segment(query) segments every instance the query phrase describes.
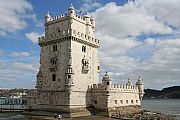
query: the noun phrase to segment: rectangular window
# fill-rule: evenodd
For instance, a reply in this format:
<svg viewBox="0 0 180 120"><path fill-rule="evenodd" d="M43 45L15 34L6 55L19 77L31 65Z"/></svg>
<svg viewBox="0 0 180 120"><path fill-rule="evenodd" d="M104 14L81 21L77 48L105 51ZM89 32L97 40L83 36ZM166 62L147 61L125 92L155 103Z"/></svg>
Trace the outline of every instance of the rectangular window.
<svg viewBox="0 0 180 120"><path fill-rule="evenodd" d="M57 51L57 45L53 45L53 51Z"/></svg>
<svg viewBox="0 0 180 120"><path fill-rule="evenodd" d="M120 100L120 103L123 104L123 100Z"/></svg>
<svg viewBox="0 0 180 120"><path fill-rule="evenodd" d="M117 100L115 100L115 104L117 104Z"/></svg>
<svg viewBox="0 0 180 120"><path fill-rule="evenodd" d="M72 78L71 77L71 75L68 75L68 79Z"/></svg>
<svg viewBox="0 0 180 120"><path fill-rule="evenodd" d="M131 100L131 104L133 104L133 100Z"/></svg>
<svg viewBox="0 0 180 120"><path fill-rule="evenodd" d="M138 103L138 100L136 100L136 103Z"/></svg>
<svg viewBox="0 0 180 120"><path fill-rule="evenodd" d="M52 81L55 81L56 79L56 75L54 74L52 74Z"/></svg>
<svg viewBox="0 0 180 120"><path fill-rule="evenodd" d="M100 70L100 66L98 66L98 70Z"/></svg>
<svg viewBox="0 0 180 120"><path fill-rule="evenodd" d="M82 48L82 52L86 52L86 46L83 45Z"/></svg>
<svg viewBox="0 0 180 120"><path fill-rule="evenodd" d="M126 100L126 104L128 104L128 100Z"/></svg>
<svg viewBox="0 0 180 120"><path fill-rule="evenodd" d="M97 104L97 100L93 100L94 104Z"/></svg>
<svg viewBox="0 0 180 120"><path fill-rule="evenodd" d="M56 63L56 59L52 58L54 59L51 59L51 64L56 65L57 61Z"/></svg>

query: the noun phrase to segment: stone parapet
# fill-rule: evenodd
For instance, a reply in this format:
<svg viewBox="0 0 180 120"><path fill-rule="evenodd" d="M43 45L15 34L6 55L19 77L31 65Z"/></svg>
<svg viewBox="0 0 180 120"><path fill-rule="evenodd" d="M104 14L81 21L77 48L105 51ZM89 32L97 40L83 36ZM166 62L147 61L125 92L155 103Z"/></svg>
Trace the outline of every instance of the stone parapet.
<svg viewBox="0 0 180 120"><path fill-rule="evenodd" d="M91 44L93 46L100 47L100 40L94 38L90 36L88 36L75 30L68 30L64 31L61 31L57 33L53 33L48 35L45 37L43 36L38 38L38 42L40 46L41 44L56 40L60 39L58 40L60 40L66 37L73 37L77 39L71 39L74 40L79 40L79 41L84 43L87 44Z"/></svg>
<svg viewBox="0 0 180 120"><path fill-rule="evenodd" d="M117 84L113 84L110 89L109 91L112 92L110 91L115 92L120 92L118 91L125 92L133 92L137 93L138 92L138 88L135 86L130 86ZM101 84L95 84L91 85L87 88L90 89L95 92L100 91L107 91L107 89Z"/></svg>

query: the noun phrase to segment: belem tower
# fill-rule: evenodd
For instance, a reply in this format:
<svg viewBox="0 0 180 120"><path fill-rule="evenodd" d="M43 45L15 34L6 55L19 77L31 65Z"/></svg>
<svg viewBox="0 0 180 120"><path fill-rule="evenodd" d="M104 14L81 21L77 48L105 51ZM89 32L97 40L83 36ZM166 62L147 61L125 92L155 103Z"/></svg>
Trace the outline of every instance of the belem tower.
<svg viewBox="0 0 180 120"><path fill-rule="evenodd" d="M98 49L100 46L100 41L94 37L95 27L95 22L94 18L84 14L84 16L76 14L74 7L71 4L66 15L62 14L62 15L56 17L52 17L48 12L45 17L45 36L39 38L38 43L41 47L40 60L40 66L39 71L37 75L36 92L35 97L31 98L34 100L29 103L29 107L32 109L42 111L49 111L53 112L66 113L72 116L76 113L81 112L91 113L100 110L105 111L109 114L114 111L120 111L118 112L129 111L136 111L140 110L141 101L144 94L144 89L142 81L140 77L138 79L134 87L129 79L126 85L113 84L110 75L106 72L102 79L102 80L99 84L100 63L98 55Z"/></svg>

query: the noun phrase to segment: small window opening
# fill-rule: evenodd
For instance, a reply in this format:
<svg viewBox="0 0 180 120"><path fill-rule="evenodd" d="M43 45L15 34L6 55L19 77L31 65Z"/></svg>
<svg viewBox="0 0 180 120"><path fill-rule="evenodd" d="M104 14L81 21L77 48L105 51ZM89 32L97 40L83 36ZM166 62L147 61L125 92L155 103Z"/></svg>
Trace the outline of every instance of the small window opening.
<svg viewBox="0 0 180 120"><path fill-rule="evenodd" d="M55 81L56 79L56 75L54 74L52 74L52 81Z"/></svg>
<svg viewBox="0 0 180 120"><path fill-rule="evenodd" d="M131 100L131 104L133 104L133 100Z"/></svg>
<svg viewBox="0 0 180 120"><path fill-rule="evenodd" d="M128 104L128 100L126 100L126 104Z"/></svg>
<svg viewBox="0 0 180 120"><path fill-rule="evenodd" d="M117 100L115 100L115 104L117 104Z"/></svg>
<svg viewBox="0 0 180 120"><path fill-rule="evenodd" d="M86 46L82 46L82 52L86 52Z"/></svg>
<svg viewBox="0 0 180 120"><path fill-rule="evenodd" d="M97 102L98 101L94 100L94 104L97 104Z"/></svg>
<svg viewBox="0 0 180 120"><path fill-rule="evenodd" d="M57 45L53 45L53 51L57 51Z"/></svg>
<svg viewBox="0 0 180 120"><path fill-rule="evenodd" d="M55 59L51 59L51 64L56 65L57 63Z"/></svg>
<svg viewBox="0 0 180 120"><path fill-rule="evenodd" d="M138 100L136 100L136 103L138 103Z"/></svg>
<svg viewBox="0 0 180 120"><path fill-rule="evenodd" d="M68 75L68 79L72 78L71 77L71 75Z"/></svg>
<svg viewBox="0 0 180 120"><path fill-rule="evenodd" d="M123 104L123 100L120 100L120 103Z"/></svg>
<svg viewBox="0 0 180 120"><path fill-rule="evenodd" d="M100 70L100 66L98 66L97 69Z"/></svg>
<svg viewBox="0 0 180 120"><path fill-rule="evenodd" d="M107 82L107 85L109 85L109 82Z"/></svg>

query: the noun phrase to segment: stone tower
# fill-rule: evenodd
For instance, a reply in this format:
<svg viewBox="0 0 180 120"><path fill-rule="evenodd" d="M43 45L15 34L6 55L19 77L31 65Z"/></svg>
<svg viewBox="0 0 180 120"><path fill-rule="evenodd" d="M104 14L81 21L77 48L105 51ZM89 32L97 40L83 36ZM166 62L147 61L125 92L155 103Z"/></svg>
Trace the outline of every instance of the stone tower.
<svg viewBox="0 0 180 120"><path fill-rule="evenodd" d="M45 17L45 36L39 38L38 42L41 48L40 59L40 66L36 84L37 92L36 109L50 111L55 111L71 113L73 111L77 111L86 107L87 107L86 99L88 86L93 84L97 84L99 80L99 74L100 64L98 56L98 49L100 46L99 40L94 38L95 26L95 22L93 18L87 15L83 16L77 15L72 4L68 9L68 13L56 17L52 17L48 11Z"/></svg>
<svg viewBox="0 0 180 120"><path fill-rule="evenodd" d="M137 87L139 92L139 98L142 102L142 99L144 95L144 86L142 82L141 77L139 76L137 81L136 84Z"/></svg>

